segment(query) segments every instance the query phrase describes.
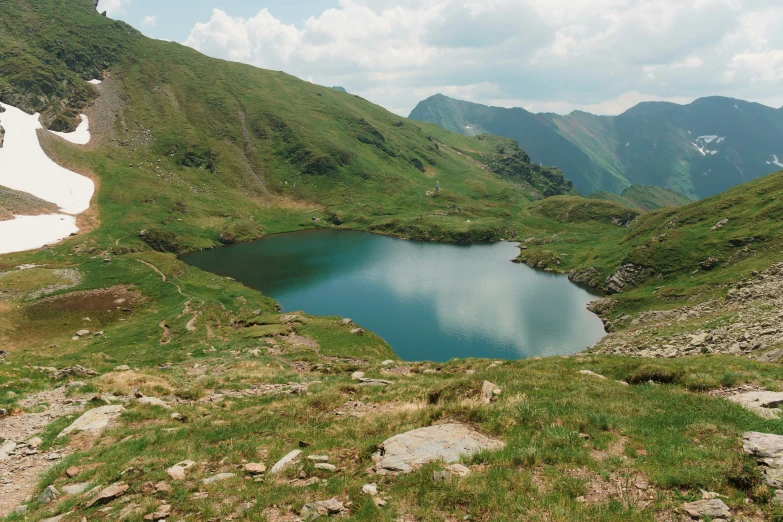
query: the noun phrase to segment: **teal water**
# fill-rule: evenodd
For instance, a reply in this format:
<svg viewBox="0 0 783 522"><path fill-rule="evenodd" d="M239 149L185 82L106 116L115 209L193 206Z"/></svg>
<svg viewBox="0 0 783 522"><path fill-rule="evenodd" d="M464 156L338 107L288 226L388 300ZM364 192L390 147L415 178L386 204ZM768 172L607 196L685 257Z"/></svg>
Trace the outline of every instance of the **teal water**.
<svg viewBox="0 0 783 522"><path fill-rule="evenodd" d="M233 278L276 299L284 311L303 311L309 314L347 317L384 338L402 359L414 361L444 361L457 357L477 357L507 359L573 354L597 342L605 334L600 320L586 309L586 304L596 298L583 289L572 284L563 276L545 273L509 261L518 255L518 248L512 243L457 245L410 241L359 232L319 230L269 236L256 242L183 255L184 262L208 271Z"/></svg>

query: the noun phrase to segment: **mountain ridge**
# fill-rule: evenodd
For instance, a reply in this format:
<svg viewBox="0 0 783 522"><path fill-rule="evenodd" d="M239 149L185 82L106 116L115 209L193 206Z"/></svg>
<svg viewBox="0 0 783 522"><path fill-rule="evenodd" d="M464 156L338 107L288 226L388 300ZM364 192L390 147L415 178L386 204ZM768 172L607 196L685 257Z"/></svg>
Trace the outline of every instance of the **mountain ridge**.
<svg viewBox="0 0 783 522"><path fill-rule="evenodd" d="M783 154L783 143L775 137L783 134L783 111L757 103L718 96L703 97L684 105L667 102L642 102L616 116L602 116L574 110L568 116L551 113L533 113L521 108L494 107L458 100L442 95L436 95L419 103L410 114L411 119L436 123L452 131L470 135L490 133L516 139L535 161L558 166L582 193L605 191L619 193L632 184L652 185L670 189L692 199L706 197L723 191L737 184L774 172Z"/></svg>

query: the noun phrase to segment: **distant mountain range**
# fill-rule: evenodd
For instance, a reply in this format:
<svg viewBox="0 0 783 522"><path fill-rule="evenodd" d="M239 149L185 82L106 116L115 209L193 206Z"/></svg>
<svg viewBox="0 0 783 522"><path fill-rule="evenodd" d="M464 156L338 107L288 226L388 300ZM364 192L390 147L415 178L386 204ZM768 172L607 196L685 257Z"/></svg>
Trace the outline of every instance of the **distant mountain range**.
<svg viewBox="0 0 783 522"><path fill-rule="evenodd" d="M467 135L496 134L517 140L533 161L559 167L581 193L586 194L602 191L619 194L633 184L664 187L693 199L711 196L734 186L783 169L783 111L755 103L721 97L701 98L686 106L665 102L643 102L618 116L599 116L579 111L564 116L551 113L534 114L521 108L491 107L436 95L419 103L410 115L411 119L439 124L449 130Z"/></svg>

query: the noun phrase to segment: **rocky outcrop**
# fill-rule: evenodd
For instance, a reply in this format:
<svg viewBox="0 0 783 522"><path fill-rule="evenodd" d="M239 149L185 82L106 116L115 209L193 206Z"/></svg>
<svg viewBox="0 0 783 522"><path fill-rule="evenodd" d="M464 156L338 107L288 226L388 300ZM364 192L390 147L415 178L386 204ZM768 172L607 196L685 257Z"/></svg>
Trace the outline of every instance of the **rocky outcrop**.
<svg viewBox="0 0 783 522"><path fill-rule="evenodd" d="M609 295L619 293L628 288L632 288L640 284L650 278L654 273L653 269L630 263L621 266L612 276L606 280L606 290Z"/></svg>
<svg viewBox="0 0 783 522"><path fill-rule="evenodd" d="M679 357L705 353L742 355L767 362L783 361L783 271L783 263L772 266L747 280L741 281L728 291L725 298L708 301L697 305L670 310L658 310L620 316L607 325L608 335L590 352L595 353L649 357ZM592 310L599 314L611 309L609 305L600 300L590 305ZM717 322L719 317L731 315L730 320Z"/></svg>
<svg viewBox="0 0 783 522"><path fill-rule="evenodd" d="M569 273L568 277L570 281L576 284L584 285L593 288L599 288L601 285L599 270L595 267L590 267L580 270L575 270Z"/></svg>
<svg viewBox="0 0 783 522"><path fill-rule="evenodd" d="M767 484L771 487L777 489L783 488L783 436L756 432L747 432L743 434L743 448L745 452L757 460L761 471Z"/></svg>
<svg viewBox="0 0 783 522"><path fill-rule="evenodd" d="M729 397L731 401L739 404L745 408L756 413L764 418L773 419L778 419L780 412L778 408L783 402L783 393L766 391L758 391L739 394Z"/></svg>

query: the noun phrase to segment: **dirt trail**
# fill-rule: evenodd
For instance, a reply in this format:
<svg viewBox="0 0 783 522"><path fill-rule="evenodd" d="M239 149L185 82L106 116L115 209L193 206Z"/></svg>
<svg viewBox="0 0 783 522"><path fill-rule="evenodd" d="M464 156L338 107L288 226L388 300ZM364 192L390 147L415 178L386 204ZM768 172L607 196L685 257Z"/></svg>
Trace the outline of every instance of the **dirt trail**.
<svg viewBox="0 0 783 522"><path fill-rule="evenodd" d="M61 449L41 452L27 445L27 441L37 435L49 424L67 415L81 412L85 408L86 397L66 397L66 387L60 387L53 390L38 393L18 402L25 409L46 409L39 413L12 415L0 419L0 440L11 441L17 445L7 458L0 457L0 518L6 516L17 506L36 491L40 475L51 466L60 462L67 452Z"/></svg>
<svg viewBox="0 0 783 522"><path fill-rule="evenodd" d="M191 305L193 301L192 297L183 292L180 286L172 281L168 281L167 276L153 264L143 260L137 260L151 269L159 275L164 283L173 285L177 290L180 295L187 298L182 312L179 317L187 315L194 315L186 324L186 330L193 332L197 330L195 324L202 313L201 311L192 309ZM163 330L163 336L160 341L161 344L168 344L171 340L171 331L164 319L159 325Z"/></svg>

